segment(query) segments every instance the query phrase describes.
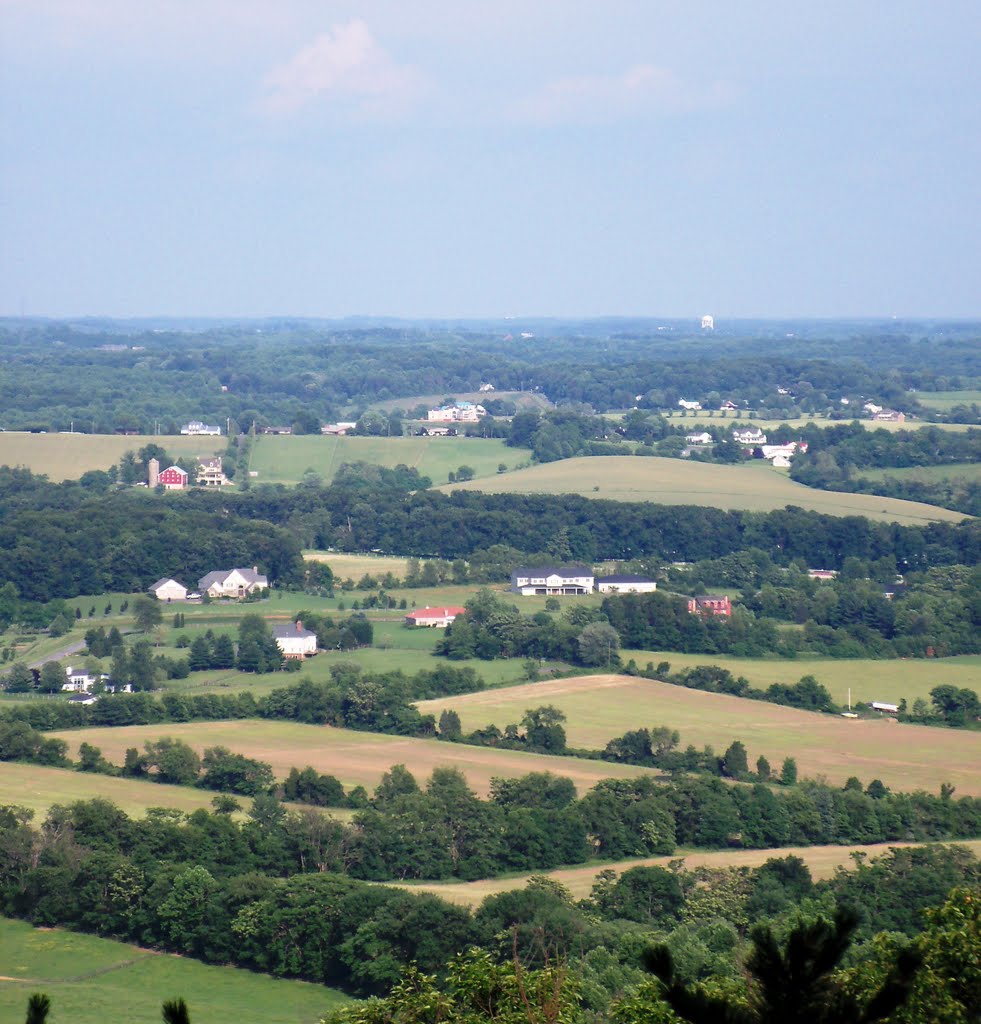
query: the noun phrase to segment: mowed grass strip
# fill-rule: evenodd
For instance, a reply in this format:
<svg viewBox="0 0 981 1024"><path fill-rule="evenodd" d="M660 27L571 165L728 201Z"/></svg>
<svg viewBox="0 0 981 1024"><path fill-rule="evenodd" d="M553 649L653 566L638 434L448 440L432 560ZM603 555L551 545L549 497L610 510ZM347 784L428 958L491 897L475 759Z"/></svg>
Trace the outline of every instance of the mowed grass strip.
<svg viewBox="0 0 981 1024"><path fill-rule="evenodd" d="M261 1021L265 1024L315 1024L329 1010L348 1001L343 994L323 986L299 981L289 981L230 967L207 966L196 961L101 938L55 929L35 929L25 923L0 918L0 1020L23 1021L29 994L43 990L52 1001L51 1021L78 1024L99 1024L120 1019L128 1024L159 1024L162 1002L181 996L187 1001L193 1019L213 1024L241 1024L245 1021Z"/></svg>
<svg viewBox="0 0 981 1024"><path fill-rule="evenodd" d="M801 777L826 777L831 784L841 785L853 774L866 783L877 777L892 790L937 792L944 781L955 785L959 795L981 796L981 733L900 724L887 719L853 720L807 712L725 695L706 693L669 684L619 675L601 675L554 680L419 703L420 710L438 715L444 708L458 711L465 732L493 722L499 726L519 721L526 709L550 703L567 714L566 729L570 745L597 749L629 730L660 724L680 731L682 746L711 744L720 755L735 739L745 743L751 765L763 754L777 772L784 757L795 757Z"/></svg>
<svg viewBox="0 0 981 1024"><path fill-rule="evenodd" d="M581 793L602 779L613 777L635 777L651 773L646 769L564 757L556 757L443 742L276 721L241 720L209 723L175 723L158 725L74 730L50 734L76 744L85 741L99 747L110 761L120 764L128 747L143 749L144 742L168 736L185 741L201 753L206 747L221 745L239 753L271 764L277 779L283 779L292 767L312 766L320 772L336 776L347 787L362 785L373 791L383 775L393 764L405 764L422 784L436 766L456 768L463 772L472 788L482 795L487 795L493 777L516 777L532 772L549 771L572 779Z"/></svg>
<svg viewBox="0 0 981 1024"><path fill-rule="evenodd" d="M577 494L591 498L625 501L646 501L672 505L692 505L755 511L769 511L792 505L835 516L859 515L878 521L919 524L937 521L957 522L965 518L963 514L921 503L872 495L826 491L810 488L790 480L786 473L760 461L735 467L659 457L610 456L575 458L548 463L481 480L444 486L441 490L476 490L488 493L549 494Z"/></svg>
<svg viewBox="0 0 981 1024"><path fill-rule="evenodd" d="M892 848L922 845L911 843L889 843L877 845L797 847L762 850L737 850L688 852L682 849L671 856L642 858L556 870L546 873L548 877L568 887L575 899L583 899L589 896L599 871L610 870L620 873L639 866L656 866L667 868L673 862L682 859L687 870L699 867L721 868L736 867L756 868L774 857L797 856L805 862L816 880L831 878L840 867L853 867L852 854L863 853L872 858L885 855ZM503 892L524 888L533 875L522 875L501 879L489 879L466 883L460 882L405 884L403 888L431 893L451 902L476 908L487 897ZM975 855L981 855L981 841L969 841L957 844L970 848Z"/></svg>
<svg viewBox="0 0 981 1024"><path fill-rule="evenodd" d="M917 699L930 700L930 690L943 683L981 691L981 655L969 655L938 659L844 659L812 658L791 660L772 658L742 658L661 651L624 650L621 655L625 661L632 658L641 667L667 661L675 671L700 665L716 665L745 678L755 687L763 689L774 683L796 683L802 676L812 675L827 688L836 702L845 707L850 695L853 703L879 701L898 704L904 697L910 706Z"/></svg>
<svg viewBox="0 0 981 1024"><path fill-rule="evenodd" d="M23 466L38 474L45 474L54 482L80 478L83 473L92 470L108 470L111 465L118 463L124 452L131 450L135 452L149 443L158 444L174 457L192 457L218 454L225 448L225 437L139 435L135 436L54 433L40 434L13 432L0 432L0 465Z"/></svg>
<svg viewBox="0 0 981 1024"><path fill-rule="evenodd" d="M927 407L946 411L957 405L981 404L981 390L958 390L960 391L918 392L916 396L920 404Z"/></svg>
<svg viewBox="0 0 981 1024"><path fill-rule="evenodd" d="M947 480L968 480L974 482L981 481L981 462L976 463L958 463L930 466L862 469L855 471L855 476L872 480L881 480L891 478L908 481L930 483Z"/></svg>
<svg viewBox="0 0 981 1024"><path fill-rule="evenodd" d="M390 468L402 464L414 468L437 484L445 483L461 465L470 466L478 477L496 475L500 463L512 468L530 460L530 450L507 447L502 439L455 437L346 437L315 435L296 436L260 436L256 441L249 469L258 473L257 482L294 484L299 482L307 470L314 470L326 483L333 479L341 464L361 461Z"/></svg>
<svg viewBox="0 0 981 1024"><path fill-rule="evenodd" d="M447 397L460 401L468 401L478 404L484 404L489 401L502 400L514 402L519 411L534 410L545 410L553 408L553 404L542 394L534 392L505 390L488 392L452 392L434 393L386 400L371 404L370 409L385 411L400 409L406 412L410 412L420 405L425 405L428 409L440 406Z"/></svg>

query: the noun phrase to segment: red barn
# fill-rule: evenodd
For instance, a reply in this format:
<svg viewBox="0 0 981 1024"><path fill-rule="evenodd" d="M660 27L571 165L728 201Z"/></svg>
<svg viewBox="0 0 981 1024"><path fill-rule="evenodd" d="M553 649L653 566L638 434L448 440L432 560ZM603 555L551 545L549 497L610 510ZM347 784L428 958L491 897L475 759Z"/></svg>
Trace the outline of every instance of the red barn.
<svg viewBox="0 0 981 1024"><path fill-rule="evenodd" d="M158 481L166 489L185 489L188 485L188 475L182 468L175 466L171 466L159 474Z"/></svg>

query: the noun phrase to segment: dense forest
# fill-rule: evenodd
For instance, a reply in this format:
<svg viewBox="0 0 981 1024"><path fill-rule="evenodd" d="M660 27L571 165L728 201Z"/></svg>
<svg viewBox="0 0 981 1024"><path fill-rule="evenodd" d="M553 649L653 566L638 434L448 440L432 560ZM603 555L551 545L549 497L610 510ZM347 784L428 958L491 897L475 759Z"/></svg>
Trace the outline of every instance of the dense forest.
<svg viewBox="0 0 981 1024"><path fill-rule="evenodd" d="M619 321L457 324L368 324L295 321L213 324L9 321L0 322L0 405L5 429L80 430L90 432L133 431L175 433L182 422L198 417L218 424L289 423L304 431L316 430L318 423L357 412L377 401L428 394L475 390L486 380L500 390L538 390L555 403L585 403L599 411L628 408L673 408L681 397L717 407L721 395L774 418L798 412L844 411L840 398L870 396L885 404L929 418L914 392L975 387L981 372L976 325L960 323L805 323L747 322L706 337L683 322Z"/></svg>

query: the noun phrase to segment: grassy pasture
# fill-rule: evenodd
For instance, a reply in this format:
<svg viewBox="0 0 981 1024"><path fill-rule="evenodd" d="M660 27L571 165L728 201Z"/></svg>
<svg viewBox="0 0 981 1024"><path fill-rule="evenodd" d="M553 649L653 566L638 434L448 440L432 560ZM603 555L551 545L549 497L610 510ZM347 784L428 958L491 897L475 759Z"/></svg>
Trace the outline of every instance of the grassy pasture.
<svg viewBox="0 0 981 1024"><path fill-rule="evenodd" d="M505 689L421 702L419 710L436 714L450 707L458 712L465 732L492 722L500 726L520 719L526 708L551 703L567 714L565 726L571 746L601 748L613 737L643 726L663 725L680 730L681 746L711 744L721 754L737 738L746 745L751 765L762 753L776 770L786 756L796 758L801 777L825 776L832 784L842 785L853 774L866 783L878 777L891 789L908 791L920 789L936 792L944 781L955 784L959 794L981 796L981 733L897 724L887 719L851 720L619 675L596 675L525 684Z"/></svg>
<svg viewBox="0 0 981 1024"><path fill-rule="evenodd" d="M85 741L100 747L110 760L120 763L128 746L142 748L145 741L167 736L183 740L200 752L206 747L220 745L271 764L278 779L286 776L291 768L309 765L321 772L335 775L347 787L362 784L371 791L391 765L403 763L422 783L437 766L460 768L477 793L487 794L492 777L514 777L537 771L548 771L571 778L582 792L603 778L648 775L647 769L576 759L446 743L435 740L416 739L276 721L244 720L231 722L197 723L172 723L164 725L85 729L51 733L75 744Z"/></svg>
<svg viewBox="0 0 981 1024"><path fill-rule="evenodd" d="M134 436L55 433L37 434L17 432L0 432L0 464L27 467L34 473L45 474L54 482L78 478L88 470L108 470L128 450L136 451L150 443L158 444L171 455L191 457L216 454L224 449L226 439L200 436Z"/></svg>
<svg viewBox="0 0 981 1024"><path fill-rule="evenodd" d="M931 392L918 392L916 396L921 405L931 408L946 411L957 405L981 404L981 390L961 390L957 391Z"/></svg>
<svg viewBox="0 0 981 1024"><path fill-rule="evenodd" d="M912 481L931 483L944 480L965 479L976 482L981 480L981 463L956 463L954 464L914 467L879 468L857 470L855 476L875 480L894 478Z"/></svg>
<svg viewBox="0 0 981 1024"><path fill-rule="evenodd" d="M548 877L568 887L575 899L582 899L589 896L596 877L600 871L610 869L620 873L637 866L657 866L668 868L671 863L681 859L688 870L698 867L758 867L773 857L797 856L804 860L816 880L830 878L839 867L853 868L852 853L861 852L872 858L883 855L891 848L918 845L910 843L890 843L877 845L800 847L763 850L743 850L686 852L682 849L671 856L635 859L554 870L547 873ZM489 879L467 883L461 882L404 884L404 888L429 892L451 902L476 908L487 896L523 888L533 876L524 875L507 878ZM958 844L969 848L977 855L981 855L981 841L969 841Z"/></svg>
<svg viewBox="0 0 981 1024"><path fill-rule="evenodd" d="M301 480L306 470L312 469L328 483L343 463L362 461L387 467L404 464L431 478L435 485L447 482L449 473L464 464L473 468L477 477L496 475L500 463L512 468L529 460L530 452L526 449L508 448L501 439L454 437L344 437L315 435L297 436L261 436L257 438L249 469L258 473L257 482L295 484Z"/></svg>
<svg viewBox="0 0 981 1024"><path fill-rule="evenodd" d="M52 805L96 798L108 799L131 817L141 817L149 807L169 807L189 813L202 808L211 810L211 801L217 794L210 791L79 772L65 769L4 761L0 766L0 805L15 804L34 810L38 819L42 819ZM66 735L71 757L77 756L78 744L70 733ZM249 800L239 800L246 806Z"/></svg>
<svg viewBox="0 0 981 1024"><path fill-rule="evenodd" d="M981 691L981 656L971 655L940 659L866 659L850 660L819 658L790 660L776 659L755 659L671 652L630 650L622 652L625 659L633 658L642 669L649 662L668 661L674 670L708 664L717 665L746 678L756 687L765 688L774 683L792 683L808 673L828 688L836 702L845 706L850 688L853 702L879 700L898 704L904 697L910 705L919 698L929 701L929 692L935 686L948 683Z"/></svg>
<svg viewBox="0 0 981 1024"><path fill-rule="evenodd" d="M553 407L551 402L543 395L539 393L523 391L504 391L476 392L459 392L422 395L391 399L372 404L370 408L383 411L390 411L398 409L408 412L423 404L428 408L434 408L440 405L446 397L451 397L459 401L469 401L480 405L493 400L505 400L514 402L519 411L546 410Z"/></svg>
<svg viewBox="0 0 981 1024"><path fill-rule="evenodd" d="M325 563L329 565L337 580L352 579L356 582L366 574L380 577L390 572L398 579L404 579L409 558L404 557L361 554L316 550L305 550L302 557L309 561Z"/></svg>
<svg viewBox="0 0 981 1024"><path fill-rule="evenodd" d="M180 996L186 999L193 1019L216 1024L240 1024L244 1021L261 1021L265 1024L315 1024L325 1012L348 1001L340 992L316 984L283 980L231 967L219 967L110 940L56 929L36 929L22 922L0 918L0 1020L23 1020L29 994L43 990L52 1000L51 1023L102 1024L107 1021L125 1020L127 1024L159 1024L162 1001Z"/></svg>
<svg viewBox="0 0 981 1024"><path fill-rule="evenodd" d="M874 520L914 525L935 521L958 522L964 515L926 504L885 497L815 490L790 480L785 473L759 461L741 466L716 465L661 457L608 456L576 458L538 465L507 474L468 483L446 485L443 490L467 489L495 493L579 494L586 497L627 501L649 501L664 504L686 504L732 509L767 511L793 505L836 516L862 515Z"/></svg>

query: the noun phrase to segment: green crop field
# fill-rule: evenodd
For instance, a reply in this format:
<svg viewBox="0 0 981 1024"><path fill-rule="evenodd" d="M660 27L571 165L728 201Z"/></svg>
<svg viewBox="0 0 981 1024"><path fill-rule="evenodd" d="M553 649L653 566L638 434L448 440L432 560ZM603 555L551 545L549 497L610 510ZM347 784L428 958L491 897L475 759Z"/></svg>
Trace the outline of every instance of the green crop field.
<svg viewBox="0 0 981 1024"><path fill-rule="evenodd" d="M0 465L23 466L38 474L45 474L53 481L76 479L89 470L108 470L128 450L137 451L149 443L158 444L173 456L193 457L220 453L224 448L226 439L219 437L187 436L133 436L54 433L36 434L17 432L0 432Z"/></svg>
<svg viewBox="0 0 981 1024"><path fill-rule="evenodd" d="M479 404L494 400L512 401L519 411L542 410L553 408L552 403L540 393L523 391L505 391L477 392L460 392L420 395L386 400L372 404L369 408L382 411L391 411L397 409L409 412L421 405L434 409L447 398L452 398L458 401L468 401Z"/></svg>
<svg viewBox="0 0 981 1024"><path fill-rule="evenodd" d="M741 850L688 852L682 849L670 856L633 859L615 862L592 863L582 867L559 869L547 872L546 876L567 887L575 899L587 898L600 871L611 870L621 873L637 866L658 866L666 868L681 860L688 871L700 867L720 868L735 867L755 868L775 857L796 856L805 861L815 880L830 878L840 868L854 867L853 853L865 853L869 859L884 855L891 848L926 844L890 843L873 845L798 847L763 850ZM429 892L451 902L476 908L487 896L523 888L533 876L523 875L467 883L459 882L405 883L403 887L410 890ZM981 854L981 840L957 844L971 849L976 856Z"/></svg>
<svg viewBox="0 0 981 1024"><path fill-rule="evenodd" d="M888 719L856 720L813 713L621 675L601 675L547 681L419 703L420 710L438 715L444 708L458 711L465 732L493 722L499 726L519 720L526 708L550 703L568 715L565 725L570 745L601 749L613 737L644 726L667 726L680 731L681 746L710 744L721 754L735 739L744 742L752 765L763 754L775 768L787 757L795 757L802 777L825 776L831 783L841 785L853 774L866 783L877 777L892 789L938 791L943 782L953 783L961 795L981 796L981 733L899 724Z"/></svg>
<svg viewBox="0 0 981 1024"><path fill-rule="evenodd" d="M934 521L960 522L964 515L925 504L886 497L818 490L793 482L785 473L759 461L741 466L714 465L679 459L627 456L574 458L530 467L516 472L460 484L446 485L443 490L469 489L493 493L573 493L593 498L627 501L650 501L662 504L686 504L767 512L791 504L835 516L862 515L874 520L916 525Z"/></svg>
<svg viewBox="0 0 981 1024"><path fill-rule="evenodd" d="M162 1002L181 996L187 1001L192 1020L218 1024L242 1024L251 1020L268 1024L315 1024L328 1011L348 1001L338 991L310 983L283 980L231 967L208 966L189 959L95 937L56 929L36 929L22 922L0 918L0 1020L23 1021L29 995L40 990L52 999L51 1024L104 1024L109 1021L123 1021L127 1024L159 1024Z"/></svg>
<svg viewBox="0 0 981 1024"><path fill-rule="evenodd" d="M391 467L401 464L414 468L437 484L447 483L449 472L454 472L462 465L470 466L478 477L496 475L502 462L510 469L528 462L531 453L526 449L508 448L501 439L454 437L346 437L306 435L302 436L261 436L257 438L249 469L257 474L257 482L294 484L300 481L307 470L312 470L326 482L331 481L341 464L359 461Z"/></svg>
<svg viewBox="0 0 981 1024"><path fill-rule="evenodd" d="M436 766L460 768L477 793L487 794L492 777L514 777L537 771L549 771L571 778L583 792L602 779L612 777L635 777L650 773L646 769L564 757L555 757L427 740L276 721L241 720L209 723L172 723L163 725L83 729L50 734L76 744L84 741L97 745L112 762L120 763L128 746L142 748L146 741L166 735L183 740L200 752L209 746L220 745L271 764L277 778L284 778L292 767L312 766L321 772L335 775L346 786L363 785L371 791L391 765L402 763L423 783Z"/></svg>
<svg viewBox="0 0 981 1024"><path fill-rule="evenodd" d="M918 697L929 701L930 690L938 685L949 684L981 691L981 656L970 655L939 659L854 659L803 658L794 660L740 658L700 654L685 654L674 652L629 650L621 653L626 661L632 657L642 669L650 662L656 665L663 661L669 662L674 670L708 664L717 665L747 679L755 687L763 689L774 683L794 683L805 675L812 675L829 690L836 702L845 705L851 692L852 702L884 701L898 704L904 697L910 706Z"/></svg>
<svg viewBox="0 0 981 1024"><path fill-rule="evenodd" d="M981 463L956 463L952 464L917 467L880 468L855 470L855 476L875 480L889 478L928 483L946 480L964 479L976 482L981 481Z"/></svg>
<svg viewBox="0 0 981 1024"><path fill-rule="evenodd" d="M916 396L921 405L931 408L947 411L957 405L981 404L981 390L962 390L958 391L930 392L918 392Z"/></svg>

